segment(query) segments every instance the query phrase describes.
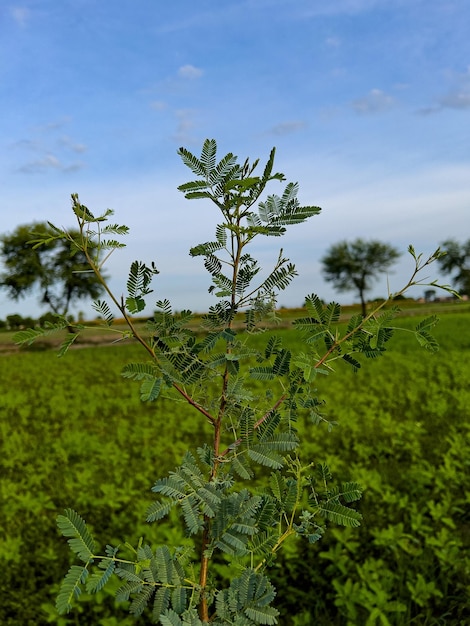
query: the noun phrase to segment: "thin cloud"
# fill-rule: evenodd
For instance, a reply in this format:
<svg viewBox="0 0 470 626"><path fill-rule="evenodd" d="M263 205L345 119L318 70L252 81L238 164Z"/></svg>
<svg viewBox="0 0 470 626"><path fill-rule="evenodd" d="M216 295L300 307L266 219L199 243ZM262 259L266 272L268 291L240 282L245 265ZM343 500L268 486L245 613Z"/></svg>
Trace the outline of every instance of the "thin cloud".
<svg viewBox="0 0 470 626"><path fill-rule="evenodd" d="M21 139L11 143L7 146L13 150L20 150L37 151L41 150L38 141L31 139Z"/></svg>
<svg viewBox="0 0 470 626"><path fill-rule="evenodd" d="M203 75L203 71L201 69L189 64L181 66L178 71L178 75L180 78L193 80L199 78Z"/></svg>
<svg viewBox="0 0 470 626"><path fill-rule="evenodd" d="M81 162L76 162L68 164L65 164L58 159L54 154L47 154L42 158L26 163L16 169L17 172L23 174L45 174L54 171L66 173L77 171L82 169L86 166Z"/></svg>
<svg viewBox="0 0 470 626"><path fill-rule="evenodd" d="M464 111L465 110L470 110L470 91L466 90L459 92L457 91L448 93L448 94L440 98L435 105L418 109L417 114L423 116L439 113L447 109L458 110Z"/></svg>
<svg viewBox="0 0 470 626"><path fill-rule="evenodd" d="M325 42L328 47L333 48L337 48L341 46L341 41L339 37L328 37Z"/></svg>
<svg viewBox="0 0 470 626"><path fill-rule="evenodd" d="M168 106L166 102L162 101L152 101L150 104L150 108L157 111L162 111L168 108Z"/></svg>
<svg viewBox="0 0 470 626"><path fill-rule="evenodd" d="M85 168L85 163L75 160L70 154L83 154L88 148L84 143L78 142L66 134L59 135L57 131L62 129L69 122L69 118L65 118L34 127L31 132L32 136L20 139L9 145L10 150L17 154L20 162L14 171L24 174L43 174L54 171L63 172L72 172ZM34 158L30 158L32 153Z"/></svg>
<svg viewBox="0 0 470 626"><path fill-rule="evenodd" d="M310 1L303 7L298 10L302 15L310 18L322 16L355 15L381 8L388 8L390 4L390 0L337 0L334 2L323 2L313 3ZM407 0L394 0L397 9L402 4L406 5Z"/></svg>
<svg viewBox="0 0 470 626"><path fill-rule="evenodd" d="M87 150L87 146L85 144L74 142L69 136L64 136L59 139L58 143L60 147L66 148L72 151L72 152L81 153L85 152Z"/></svg>
<svg viewBox="0 0 470 626"><path fill-rule="evenodd" d="M353 101L352 106L356 113L363 115L373 114L387 111L394 107L395 103L395 99L381 90L377 89L372 89L367 96Z"/></svg>
<svg viewBox="0 0 470 626"><path fill-rule="evenodd" d="M273 135L279 136L291 134L297 132L306 128L308 124L304 121L300 120L290 121L282 122L278 124L271 128L268 132Z"/></svg>
<svg viewBox="0 0 470 626"><path fill-rule="evenodd" d="M191 133L195 126L194 117L194 111L187 109L180 109L175 111L175 115L177 119L177 126L176 131L173 136L173 139L179 143L191 143L194 139Z"/></svg>
<svg viewBox="0 0 470 626"><path fill-rule="evenodd" d="M470 65L464 72L456 74L449 75L453 85L447 92L436 99L435 104L418 110L418 114L427 115L440 112L446 109L459 110L470 110Z"/></svg>
<svg viewBox="0 0 470 626"><path fill-rule="evenodd" d="M10 8L10 14L13 19L20 27L24 27L29 21L31 17L31 12L28 8L20 6L15 6Z"/></svg>
<svg viewBox="0 0 470 626"><path fill-rule="evenodd" d="M41 133L49 133L58 129L62 128L68 124L71 120L71 118L67 116L62 117L62 118L34 127L34 131Z"/></svg>
<svg viewBox="0 0 470 626"><path fill-rule="evenodd" d="M459 109L461 110L466 109L470 109L470 89L466 89L461 91L452 92L441 98L439 102L441 110L443 108Z"/></svg>

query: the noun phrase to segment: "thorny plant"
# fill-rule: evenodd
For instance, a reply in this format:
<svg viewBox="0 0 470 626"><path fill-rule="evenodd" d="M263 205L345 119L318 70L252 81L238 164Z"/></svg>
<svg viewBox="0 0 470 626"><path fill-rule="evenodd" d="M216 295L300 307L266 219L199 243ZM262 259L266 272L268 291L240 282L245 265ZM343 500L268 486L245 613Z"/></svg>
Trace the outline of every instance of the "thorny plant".
<svg viewBox="0 0 470 626"><path fill-rule="evenodd" d="M79 236L50 224L54 233L36 237L34 245L41 245L55 238L69 240L72 252L83 251L91 270L107 292L108 300L93 303L107 329L140 343L148 359L124 366L123 377L139 381L142 401L154 402L161 396L182 400L211 425L211 438L198 450L187 450L179 467L156 481L152 489L158 498L148 510L147 521L156 523L177 508L188 536L194 539L192 548L170 545L149 546L142 538L136 547L107 545L103 554L96 550L95 541L81 516L70 508L57 518L59 527L82 564L72 565L63 582L57 600L58 613L67 613L83 588L90 592L100 591L114 574L122 580L117 599L130 602L130 613L167 626L277 624L279 612L272 604L276 593L267 575L279 550L290 537L299 536L312 543L321 539L328 522L354 527L360 524L361 515L350 505L361 497L361 487L355 482L335 483L326 464L301 460L302 447L296 428L297 419L326 422L314 387L316 376L330 374L339 359L357 370L363 359L380 357L395 330L391 323L399 311L392 301L415 284L430 285L452 291L450 287L420 279L421 271L443 255L439 249L426 260L409 247L415 266L408 283L365 316L353 315L347 324L340 323L341 307L335 302L325 305L315 293L305 298L306 315L292 323L303 338L304 351L294 352L283 346L282 333L273 329L277 294L288 287L297 271L281 250L272 270L263 276L260 265L247 249L256 237L281 237L288 227L304 222L321 211L317 206L300 206L297 198L298 184L287 183L281 196L273 194L260 199L270 181L285 182L284 174L273 172L274 148L261 175L254 174L259 161L240 163L231 152L217 162L215 140L205 140L200 158L181 147L178 154L198 179L179 186L186 198L210 200L222 216L213 240L191 247L190 256L201 257L211 277L210 291L218 299L202 320L202 328L192 329L190 310L175 313L167 299L156 302L154 315L143 331L134 318L143 312L157 268L136 260L130 267L126 297L117 298L101 271L111 252L125 245L113 238L127 234L128 227L109 223L111 209L97 217L72 194L72 207L79 226ZM420 322L413 332L421 345L433 352L438 347L430 333L438 318L432 316ZM62 319L46 328L18 332L16 342L30 343L43 334L70 326L70 320ZM233 565L234 576L227 584L217 578L213 565L223 559ZM63 354L87 326L76 324L59 351ZM112 306L126 320L126 330L115 327ZM264 348L252 347L253 334L264 332ZM261 383L262 393L254 391L253 380Z"/></svg>

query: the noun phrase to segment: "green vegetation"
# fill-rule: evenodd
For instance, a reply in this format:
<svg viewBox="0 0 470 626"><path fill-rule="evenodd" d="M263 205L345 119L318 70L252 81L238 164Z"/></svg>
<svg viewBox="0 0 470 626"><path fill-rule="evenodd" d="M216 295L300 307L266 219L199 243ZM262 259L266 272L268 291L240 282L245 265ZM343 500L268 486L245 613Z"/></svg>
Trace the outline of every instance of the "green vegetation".
<svg viewBox="0 0 470 626"><path fill-rule="evenodd" d="M327 462L334 475L358 480L365 489L359 508L365 520L359 528L330 530L317 545L295 542L277 562L273 582L282 592L277 598L281 625L335 625L392 624L455 625L467 623L470 574L469 496L470 492L470 389L470 311L462 304L463 313L443 313L435 334L442 351L424 358L422 352L397 334L387 358L372 363L367 377L344 370L340 376L319 379L319 397L326 399L324 414L339 424L329 432L326 424L318 427L297 423L309 455L317 463ZM65 362L49 351L12 354L0 357L1 473L2 483L0 578L4 593L0 607L0 622L6 626L83 625L133 625L125 604L114 607L114 587L104 589L92 603L84 593L73 615L58 617L54 605L60 581L69 564L68 547L58 539L54 518L73 502L102 541L136 540L185 542L176 523L145 524L145 512L154 499L150 490L157 475L173 470L186 450L188 439L201 446L211 428L183 405L163 400L154 405L141 403L133 384L123 384L120 374L123 365L138 358L140 351L134 344L71 350ZM294 331L284 330L285 344L299 342ZM406 317L396 323L414 327L420 318ZM252 381L254 391L261 383Z"/></svg>
<svg viewBox="0 0 470 626"><path fill-rule="evenodd" d="M108 332L119 340L134 339L142 354L120 368L123 376L139 383L140 399L163 410L148 432L141 428L139 408L124 415L126 404L109 397L107 377L99 378L98 359L83 370L87 397L94 383L99 404L91 423L86 399L73 397L79 412L76 448L54 468L55 488L62 496L68 483L73 491L73 504L80 514L67 506L56 520L79 564L73 562L59 588L55 605L60 616L72 615L76 623L124 623L101 594L117 590L115 599L129 605L131 615L164 626L247 626L302 623L328 611L320 606L332 596L338 619L390 623L395 615L415 617L387 586L362 587L352 579L352 566L344 579L335 575L315 604L312 592L306 609L297 601L285 574L304 563L306 558L287 559L286 552L319 547L318 561L329 547L320 541L327 530L344 526L351 535L361 525L361 488L352 472L358 462L351 458L343 465L343 448L355 435L335 445L330 462L323 442L335 422L324 412L320 391L330 394L329 373L359 370L367 359L373 362L383 355L397 330L398 308L392 303L414 285L441 286L421 279L421 272L442 255L439 249L426 260L409 248L415 267L406 286L375 305L367 316L355 314L346 319L337 303L324 304L315 293L305 297L305 308L289 329L274 329L277 295L296 275L295 267L281 250L270 271L263 270L246 249L258 236L281 237L287 229L319 213L319 207L298 205L296 184L288 183L281 195L261 197L270 181L284 182L283 174L273 173L274 149L260 176L255 173L258 162L239 165L231 152L217 162L215 141L206 139L200 158L181 148L178 154L198 179L178 187L188 199L208 199L216 206L221 222L215 227L215 239L192 247L190 255L202 257L211 281L209 290L218 300L202 318L202 328L195 327L191 311L173 312L169 301L157 301L152 318L140 329L133 317L143 312L157 271L154 263L132 262L125 296L115 297L101 269L110 253L124 244L114 239L127 233L127 227L109 223L110 210L97 217L73 195L72 200L79 233L53 226L35 245L50 246L57 240L85 258L108 299L93 304ZM19 344L28 345L68 328L58 354L62 357L88 328L62 317L39 328L20 330L14 337ZM431 332L438 320L433 314L400 331L434 355L438 345ZM134 432L121 440L118 453L109 451L107 413L113 406L113 434L129 421ZM158 498L150 503L134 491L137 482L155 472L168 471L151 488ZM387 495L379 476L374 487L368 476L370 508L376 509ZM370 450L367 428L357 428L357 459L368 457ZM442 598L425 578L411 600L421 606L425 586L427 600ZM169 471L155 454L158 437L177 466ZM125 519L128 535L117 537L110 500ZM144 506L153 530L140 536L141 525L133 517ZM6 551L20 572L27 570L25 552ZM45 437L42 415L47 403L41 401L41 411L34 415L32 430ZM61 380L52 403L69 393L76 379ZM88 613L78 602L87 593L98 594L98 601ZM327 583L327 576L314 567L310 578L319 577L317 587ZM379 404L367 386L368 403L378 412ZM382 440L397 430L394 423L385 426ZM461 591L462 568L456 575L455 590ZM270 578L277 575L280 602ZM124 329L115 324L115 312L125 321ZM69 467L81 450L79 469ZM62 433L53 433L60 454ZM38 560L51 559L49 550L42 550ZM376 578L385 566L385 557L376 566ZM90 484L90 469L96 462L98 471ZM416 581L403 580L403 586L410 590ZM137 460L142 471L129 472ZM354 389L343 402L352 404ZM46 511L51 502L47 497L41 504ZM355 600L350 597L351 588L359 590ZM56 381L45 391L49 398ZM108 471L112 487L105 488ZM414 492L409 506L417 505ZM20 409L15 425L24 417ZM89 428L95 441L87 441ZM19 522L14 514L7 522ZM400 466L394 463L392 477Z"/></svg>

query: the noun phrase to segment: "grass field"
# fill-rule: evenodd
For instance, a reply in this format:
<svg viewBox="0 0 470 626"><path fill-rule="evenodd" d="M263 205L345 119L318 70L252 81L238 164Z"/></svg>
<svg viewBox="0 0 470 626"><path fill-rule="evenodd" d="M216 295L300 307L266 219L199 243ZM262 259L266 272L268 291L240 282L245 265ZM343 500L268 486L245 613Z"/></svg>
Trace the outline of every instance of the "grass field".
<svg viewBox="0 0 470 626"><path fill-rule="evenodd" d="M365 520L359 529L333 529L314 547L294 542L276 564L275 577L282 626L351 626L464 625L470 623L470 304L436 303L418 309L425 316L435 312L442 318L434 333L442 348L437 354L428 354L398 332L384 358L368 363L368 375L345 370L318 380L318 395L325 400L325 419L339 423L329 432L326 424L298 423L299 432L306 439L305 454L317 462L328 461L335 475L343 480L356 479L365 489L359 506ZM101 542L136 541L141 534L154 541L182 537L177 522L150 526L144 523L145 511L152 500L150 488L155 478L174 468L187 447L201 444L210 427L181 404L162 400L153 405L141 404L137 385L123 380L119 375L123 364L139 358L140 349L131 343L111 345L98 331L90 340L100 346L83 345L60 360L51 349L11 351L11 334L0 332L0 436L1 442L0 583L4 593L0 607L0 623L9 626L128 625L134 623L123 606L116 609L109 591L89 601L85 595L76 612L62 619L56 616L53 604L58 585L69 565L68 549L55 528L55 516L70 505L85 517ZM405 315L396 322L405 329L417 323L416 305L404 307ZM299 312L289 312L283 332L287 342L298 342L287 322Z"/></svg>

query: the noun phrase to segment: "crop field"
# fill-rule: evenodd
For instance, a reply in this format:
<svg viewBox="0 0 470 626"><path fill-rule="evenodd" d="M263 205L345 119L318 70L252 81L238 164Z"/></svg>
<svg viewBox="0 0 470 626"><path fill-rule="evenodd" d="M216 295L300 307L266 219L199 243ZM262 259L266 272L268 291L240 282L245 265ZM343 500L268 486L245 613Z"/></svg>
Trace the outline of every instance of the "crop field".
<svg viewBox="0 0 470 626"><path fill-rule="evenodd" d="M357 507L364 517L360 528L330 528L323 539L314 546L294 540L275 564L273 579L282 626L462 626L470 624L470 307L465 306L444 308L434 334L442 349L431 355L407 338L405 332L419 321L412 309L396 323L405 330L394 337L385 357L367 363L368 376L348 370L318 378L318 394L326 421L316 425L298 420L298 432L307 442L302 453L316 463L327 461L336 478L359 481L365 492ZM59 359L53 349L6 351L9 336L5 333L0 342L0 445L1 499L0 522L0 624L7 626L83 626L129 626L135 623L123 605L115 606L111 588L91 599L84 593L74 613L59 618L53 604L61 580L70 565L68 546L56 529L56 516L71 506L85 518L102 544L136 540L142 536L154 543L173 538L184 542L177 520L151 525L145 523L145 511L153 500L150 489L155 479L176 467L186 449L200 445L211 431L208 424L184 405L162 399L151 405L140 402L137 384L121 379L120 372L124 364L144 357L133 343L81 347ZM287 344L300 341L288 327L280 329Z"/></svg>

